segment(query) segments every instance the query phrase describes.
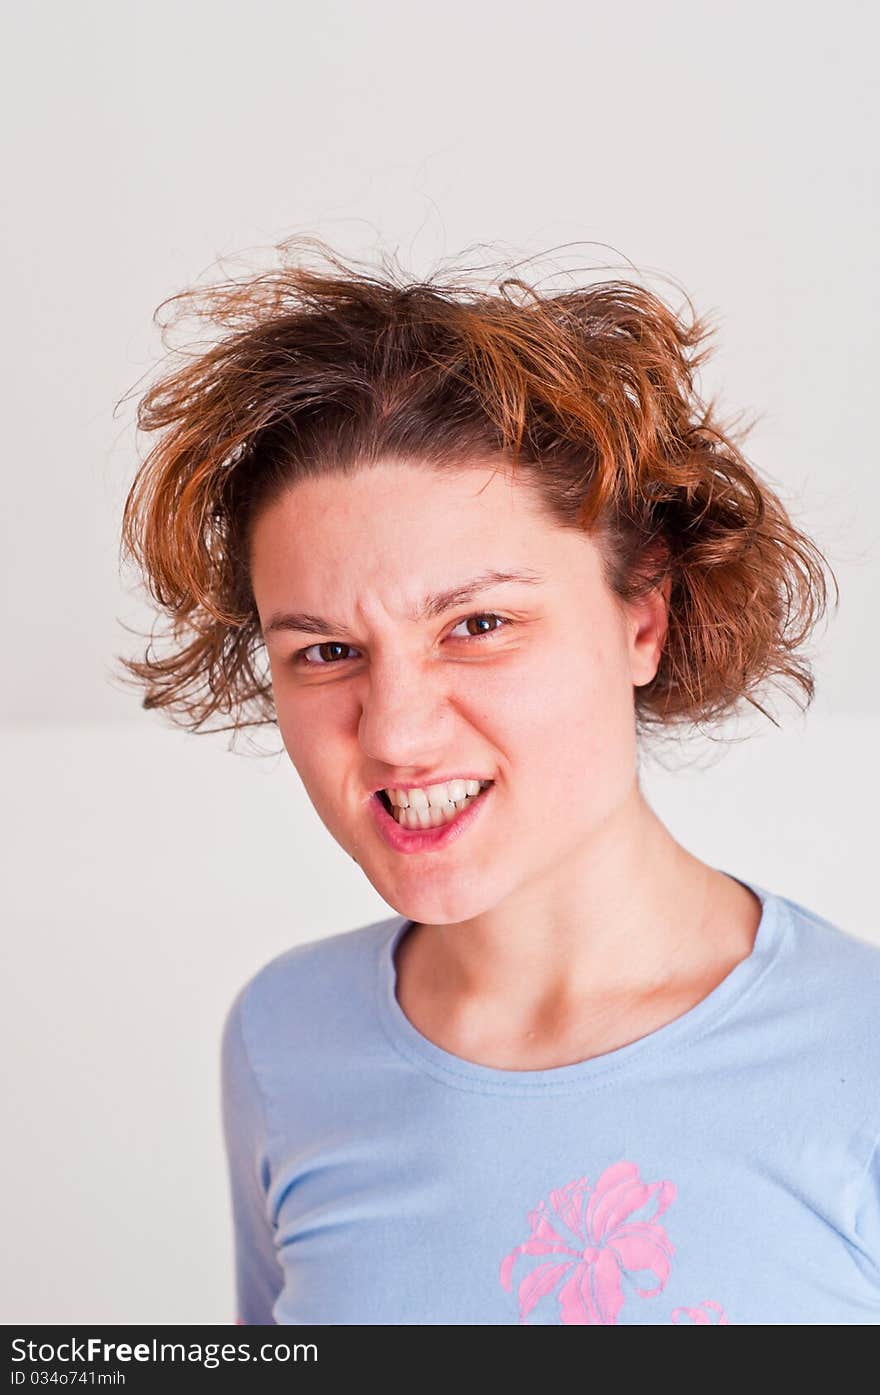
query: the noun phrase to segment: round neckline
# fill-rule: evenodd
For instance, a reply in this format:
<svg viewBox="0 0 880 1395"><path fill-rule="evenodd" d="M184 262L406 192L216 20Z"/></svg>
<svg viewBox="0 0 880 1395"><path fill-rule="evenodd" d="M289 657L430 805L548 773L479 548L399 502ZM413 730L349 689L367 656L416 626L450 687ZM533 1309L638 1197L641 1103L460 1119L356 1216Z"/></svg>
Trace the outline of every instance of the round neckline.
<svg viewBox="0 0 880 1395"><path fill-rule="evenodd" d="M779 950L785 926L785 905L781 898L760 885L717 868L753 892L761 902L761 914L752 950L703 998L684 1013L630 1043L586 1059L561 1066L535 1070L515 1070L482 1065L450 1052L425 1037L406 1016L396 995L397 977L395 954L398 944L414 922L401 914L390 919L378 946L376 984L378 1013L391 1043L409 1062L450 1087L481 1093L544 1095L601 1088L613 1077L687 1041L739 1000L763 977Z"/></svg>

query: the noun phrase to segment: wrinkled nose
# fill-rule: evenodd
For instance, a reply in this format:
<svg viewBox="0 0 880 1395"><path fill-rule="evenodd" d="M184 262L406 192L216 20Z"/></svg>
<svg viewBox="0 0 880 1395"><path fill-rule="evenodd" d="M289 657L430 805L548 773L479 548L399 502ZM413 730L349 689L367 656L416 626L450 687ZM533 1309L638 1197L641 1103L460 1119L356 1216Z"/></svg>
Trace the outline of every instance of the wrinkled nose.
<svg viewBox="0 0 880 1395"><path fill-rule="evenodd" d="M358 732L363 753L379 768L410 770L436 769L442 762L442 756L451 746L451 723L452 709L446 684L423 663L395 659L374 666L363 687Z"/></svg>

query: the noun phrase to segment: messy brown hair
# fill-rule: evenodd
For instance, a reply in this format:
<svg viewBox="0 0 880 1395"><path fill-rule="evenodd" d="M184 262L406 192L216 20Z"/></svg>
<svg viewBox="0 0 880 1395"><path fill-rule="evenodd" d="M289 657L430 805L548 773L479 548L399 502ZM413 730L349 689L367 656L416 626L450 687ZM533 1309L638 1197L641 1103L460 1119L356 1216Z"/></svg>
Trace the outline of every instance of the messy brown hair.
<svg viewBox="0 0 880 1395"><path fill-rule="evenodd" d="M777 725L755 694L767 681L790 682L807 707L814 696L814 678L801 646L826 608L825 559L741 451L742 440L697 393L697 371L706 356L709 331L685 295L686 310L673 311L658 295L631 279L609 279L542 292L507 265L490 283L474 286L467 270L412 279L384 254L377 267L343 258L317 238L296 237L279 244L277 268L184 291L161 303L173 313L163 330L191 316L211 329L211 341L191 343L138 402L137 427L157 437L127 493L122 522L122 556L137 562L153 601L168 621L165 655L156 654L154 630L142 659L122 659L127 678L142 690L144 708L160 708L190 731L233 730L276 723L268 662L249 575L249 540L257 513L304 476L357 470L385 458L449 469L492 457L518 473L559 527L588 530L599 546L606 581L621 603L669 580L668 626L656 676L633 692L638 734L720 721L748 702ZM218 714L232 718L225 726L205 725Z"/></svg>

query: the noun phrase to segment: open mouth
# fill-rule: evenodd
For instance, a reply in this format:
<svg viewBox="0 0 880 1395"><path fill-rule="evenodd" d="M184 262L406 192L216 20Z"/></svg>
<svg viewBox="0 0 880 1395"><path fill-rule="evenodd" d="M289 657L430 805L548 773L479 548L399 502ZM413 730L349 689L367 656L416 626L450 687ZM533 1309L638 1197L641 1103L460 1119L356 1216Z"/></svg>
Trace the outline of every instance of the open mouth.
<svg viewBox="0 0 880 1395"><path fill-rule="evenodd" d="M375 797L379 799L386 811L401 827L414 832L438 828L457 819L459 815L478 800L494 782L490 780L480 781L480 788L476 793L467 795L454 802L447 802L437 805L433 804L426 808L410 808L404 809L393 803L385 789L378 790Z"/></svg>

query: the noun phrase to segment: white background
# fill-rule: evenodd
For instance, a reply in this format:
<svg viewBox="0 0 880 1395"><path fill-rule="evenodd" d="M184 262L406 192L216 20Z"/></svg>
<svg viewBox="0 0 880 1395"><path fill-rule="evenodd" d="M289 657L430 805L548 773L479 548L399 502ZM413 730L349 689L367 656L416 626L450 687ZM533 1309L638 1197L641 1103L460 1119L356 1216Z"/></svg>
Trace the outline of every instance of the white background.
<svg viewBox="0 0 880 1395"><path fill-rule="evenodd" d="M229 1322L233 1316L231 1233L219 1118L218 1049L223 1012L246 975L286 946L392 914L318 821L287 759L230 754L226 736L185 736L112 679L115 655L142 652L124 625L146 629L151 615L118 559L120 507L144 447L134 431L134 403L162 350L151 315L162 298L211 275L218 257L261 260L282 237L309 232L358 257L390 247L416 276L477 243L514 258L579 241L581 260L632 261L644 273L674 277L717 325L715 359L702 371L705 395L758 416L747 454L826 554L841 586L841 606L813 638L817 697L807 716L777 699L781 730L758 718L747 740L685 769L646 771L646 792L680 841L709 862L789 896L864 938L880 941L876 907L878 467L876 443L878 182L877 9L866 3L811 4L589 3L300 4L58 1L8 12L4 26L4 452L2 521L4 672L0 703L3 768L5 1144L2 1153L4 1322Z"/></svg>

